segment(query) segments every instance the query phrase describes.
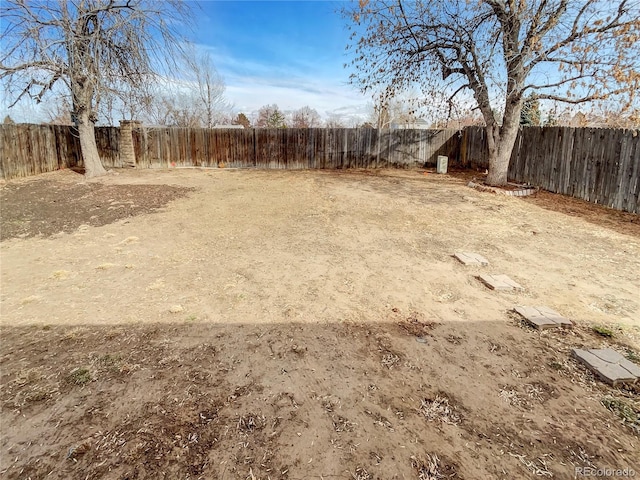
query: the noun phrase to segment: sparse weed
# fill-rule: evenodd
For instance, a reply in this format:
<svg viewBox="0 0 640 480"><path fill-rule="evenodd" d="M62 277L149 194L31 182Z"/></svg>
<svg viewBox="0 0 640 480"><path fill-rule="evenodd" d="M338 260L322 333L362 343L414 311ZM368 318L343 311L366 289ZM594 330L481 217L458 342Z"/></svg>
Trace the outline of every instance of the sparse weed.
<svg viewBox="0 0 640 480"><path fill-rule="evenodd" d="M44 375L41 368L36 367L22 370L16 376L12 383L11 387L17 387L17 393L13 402L16 407L21 407L27 404L39 402L49 398L58 391L58 386L54 383L50 382L48 378Z"/></svg>
<svg viewBox="0 0 640 480"><path fill-rule="evenodd" d="M383 356L383 357L381 361L382 365L390 369L392 369L400 360L399 356L392 353L388 353Z"/></svg>
<svg viewBox="0 0 640 480"><path fill-rule="evenodd" d="M344 417L337 415L332 417L332 421L335 432L350 432L354 431L355 424Z"/></svg>
<svg viewBox="0 0 640 480"><path fill-rule="evenodd" d="M25 403L33 403L45 400L51 396L52 392L43 387L37 386L25 393L24 399Z"/></svg>
<svg viewBox="0 0 640 480"><path fill-rule="evenodd" d="M36 383L43 378L42 372L40 368L31 368L20 371L16 376L14 382L17 386L21 387L30 385Z"/></svg>
<svg viewBox="0 0 640 480"><path fill-rule="evenodd" d="M639 354L634 351L630 349L627 349L626 358L632 362L639 364L640 364L640 354Z"/></svg>
<svg viewBox="0 0 640 480"><path fill-rule="evenodd" d="M613 338L614 336L614 332L610 328L600 325L594 325L593 327L592 325L592 330L599 335L608 338Z"/></svg>
<svg viewBox="0 0 640 480"><path fill-rule="evenodd" d="M79 340L84 332L82 328L73 328L65 333L61 338L62 341L75 341Z"/></svg>
<svg viewBox="0 0 640 480"><path fill-rule="evenodd" d="M551 361L548 366L554 370L559 371L564 370L564 365L561 363L555 361Z"/></svg>
<svg viewBox="0 0 640 480"><path fill-rule="evenodd" d="M602 399L601 403L609 410L615 414L627 425L636 431L640 433L640 412L631 404L624 400L610 396L607 396Z"/></svg>
<svg viewBox="0 0 640 480"><path fill-rule="evenodd" d="M97 359L97 362L100 368L111 372L118 373L121 371L122 361L122 356L119 354L105 354Z"/></svg>
<svg viewBox="0 0 640 480"><path fill-rule="evenodd" d="M83 386L88 383L93 379L90 371L86 368L82 367L74 368L70 373L67 378L70 383L76 385Z"/></svg>

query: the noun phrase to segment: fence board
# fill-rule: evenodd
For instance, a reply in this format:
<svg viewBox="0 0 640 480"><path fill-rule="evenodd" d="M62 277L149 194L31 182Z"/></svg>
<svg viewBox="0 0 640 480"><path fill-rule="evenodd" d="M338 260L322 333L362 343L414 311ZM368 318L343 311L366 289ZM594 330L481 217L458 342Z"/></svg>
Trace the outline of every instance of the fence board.
<svg viewBox="0 0 640 480"><path fill-rule="evenodd" d="M486 129L482 127L466 127L463 132L463 144L461 150L461 156L462 162L461 167L480 168L488 168L488 151L486 135Z"/></svg>
<svg viewBox="0 0 640 480"><path fill-rule="evenodd" d="M623 203L623 210L640 213L640 143L638 140L638 136L636 131L634 146L633 144L633 154L631 158L630 167L628 171L631 173L624 179L628 179L627 187L625 190L626 208Z"/></svg>

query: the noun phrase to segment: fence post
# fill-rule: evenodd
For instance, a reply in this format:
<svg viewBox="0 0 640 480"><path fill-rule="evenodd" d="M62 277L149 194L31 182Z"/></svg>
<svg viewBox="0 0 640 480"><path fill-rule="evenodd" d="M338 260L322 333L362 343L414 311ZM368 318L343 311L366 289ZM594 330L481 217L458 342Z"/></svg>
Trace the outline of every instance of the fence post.
<svg viewBox="0 0 640 480"><path fill-rule="evenodd" d="M125 167L136 167L136 160L133 139L133 127L139 127L142 122L131 120L120 120L120 141L119 150L120 160L124 168Z"/></svg>

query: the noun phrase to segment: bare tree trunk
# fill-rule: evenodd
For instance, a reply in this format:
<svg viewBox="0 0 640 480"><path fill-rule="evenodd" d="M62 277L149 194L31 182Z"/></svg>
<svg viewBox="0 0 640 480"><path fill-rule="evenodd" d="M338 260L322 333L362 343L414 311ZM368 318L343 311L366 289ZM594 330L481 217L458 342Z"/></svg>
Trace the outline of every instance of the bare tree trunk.
<svg viewBox="0 0 640 480"><path fill-rule="evenodd" d="M489 166L490 164L489 172L491 172L491 166L497 156L497 145L499 142L499 126L496 122L490 125L487 125L485 129L487 137L488 154Z"/></svg>
<svg viewBox="0 0 640 480"><path fill-rule="evenodd" d="M492 128L488 127L489 151L489 173L486 180L487 184L493 186L502 186L507 184L508 178L508 170L512 152L518 134L519 126L519 118L512 115L505 115L503 124L500 128L496 125Z"/></svg>
<svg viewBox="0 0 640 480"><path fill-rule="evenodd" d="M208 82L207 85L207 100L206 104L207 112L207 126L210 130L212 127L212 110L213 106L212 103L211 86Z"/></svg>
<svg viewBox="0 0 640 480"><path fill-rule="evenodd" d="M100 160L95 139L95 133L94 124L87 112L83 112L78 115L78 129L81 148L85 169L85 178L89 178L104 175L107 173Z"/></svg>

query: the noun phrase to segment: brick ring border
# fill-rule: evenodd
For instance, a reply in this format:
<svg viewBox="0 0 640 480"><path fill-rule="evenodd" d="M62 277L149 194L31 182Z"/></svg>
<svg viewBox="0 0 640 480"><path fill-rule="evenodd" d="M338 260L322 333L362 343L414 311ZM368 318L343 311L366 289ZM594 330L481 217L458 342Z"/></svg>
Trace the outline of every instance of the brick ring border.
<svg viewBox="0 0 640 480"><path fill-rule="evenodd" d="M529 196L534 194L538 192L539 188L536 187L532 188L525 188L518 190L506 190L481 184L474 181L474 179L467 184L468 187L473 188L479 191L488 192L509 196L515 196L520 197Z"/></svg>

